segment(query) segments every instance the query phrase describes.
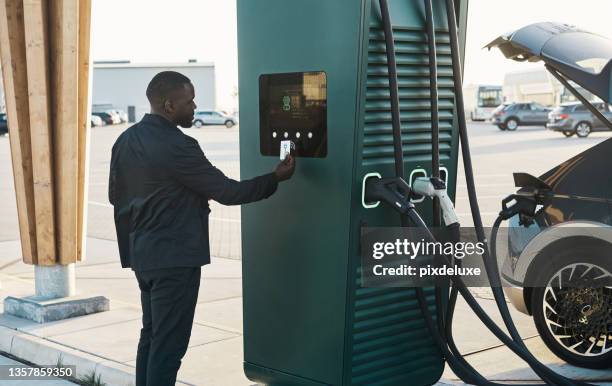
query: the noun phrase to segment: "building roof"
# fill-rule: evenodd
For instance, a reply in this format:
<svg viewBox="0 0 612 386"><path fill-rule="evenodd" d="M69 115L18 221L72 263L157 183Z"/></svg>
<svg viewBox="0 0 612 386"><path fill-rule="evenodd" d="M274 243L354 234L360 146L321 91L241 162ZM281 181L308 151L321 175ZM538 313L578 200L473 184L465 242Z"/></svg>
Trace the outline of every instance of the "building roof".
<svg viewBox="0 0 612 386"><path fill-rule="evenodd" d="M215 68L214 62L187 62L153 63L132 63L128 61L94 61L94 68L178 68L187 68L191 67L208 68Z"/></svg>
<svg viewBox="0 0 612 386"><path fill-rule="evenodd" d="M504 84L509 82L514 83L523 83L546 82L550 82L552 76L543 68L531 68L529 69L507 72L504 77Z"/></svg>

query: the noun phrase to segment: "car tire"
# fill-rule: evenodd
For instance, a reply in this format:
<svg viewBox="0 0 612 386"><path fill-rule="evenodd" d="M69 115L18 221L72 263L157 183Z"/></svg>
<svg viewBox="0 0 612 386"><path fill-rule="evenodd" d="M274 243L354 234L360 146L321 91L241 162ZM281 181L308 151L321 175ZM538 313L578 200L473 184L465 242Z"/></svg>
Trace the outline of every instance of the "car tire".
<svg viewBox="0 0 612 386"><path fill-rule="evenodd" d="M548 263L539 268L531 299L531 309L536 327L544 343L556 356L570 364L582 367L595 369L612 368L612 342L607 338L612 332L612 290L609 286L612 278L609 267L602 264L607 256L605 249L583 244L579 248L567 249L555 254L554 259L546 259ZM586 286L593 285L594 281L604 280L601 285L591 288Z"/></svg>
<svg viewBox="0 0 612 386"><path fill-rule="evenodd" d="M501 131L505 131L506 129L505 125L503 124L498 124L497 126Z"/></svg>
<svg viewBox="0 0 612 386"><path fill-rule="evenodd" d="M225 120L225 125L228 129L233 127L234 126L234 122L231 120L227 120L226 122Z"/></svg>
<svg viewBox="0 0 612 386"><path fill-rule="evenodd" d="M576 135L581 138L585 138L586 137L591 133L592 129L591 123L584 121L578 123L575 127Z"/></svg>
<svg viewBox="0 0 612 386"><path fill-rule="evenodd" d="M568 137L572 137L575 133L575 131L566 130L562 132L564 136L570 138Z"/></svg>
<svg viewBox="0 0 612 386"><path fill-rule="evenodd" d="M506 130L511 131L515 131L518 127L520 123L518 119L514 117L513 117L506 119L505 124Z"/></svg>
<svg viewBox="0 0 612 386"><path fill-rule="evenodd" d="M202 120L201 120L198 119L193 122L193 126L197 128L201 128L204 124Z"/></svg>

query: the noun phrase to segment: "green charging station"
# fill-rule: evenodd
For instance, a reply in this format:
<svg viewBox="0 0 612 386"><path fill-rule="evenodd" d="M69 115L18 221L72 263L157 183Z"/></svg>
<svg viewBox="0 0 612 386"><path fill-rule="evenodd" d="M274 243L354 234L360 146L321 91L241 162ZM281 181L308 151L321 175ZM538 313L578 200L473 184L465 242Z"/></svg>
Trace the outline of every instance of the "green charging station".
<svg viewBox="0 0 612 386"><path fill-rule="evenodd" d="M425 324L413 288L363 288L360 284L360 236L362 227L399 226L398 214L389 208L363 201L364 177L377 173L384 177L394 175L390 96L383 29L377 0L237 0L238 28L241 175L249 177L270 171L278 161L282 142L293 141L298 164L292 180L281 184L272 198L242 207L243 304L244 322L244 371L252 381L270 385L431 385L440 378L445 363ZM431 126L427 40L423 2L418 0L388 0L397 60L405 181L431 174ZM437 48L440 122L440 162L450 195L454 198L457 170L458 136L445 1L433 1ZM461 51L463 59L468 0L456 1ZM431 201L417 203L418 210L428 222L432 219ZM431 309L435 311L434 290L425 289Z"/></svg>

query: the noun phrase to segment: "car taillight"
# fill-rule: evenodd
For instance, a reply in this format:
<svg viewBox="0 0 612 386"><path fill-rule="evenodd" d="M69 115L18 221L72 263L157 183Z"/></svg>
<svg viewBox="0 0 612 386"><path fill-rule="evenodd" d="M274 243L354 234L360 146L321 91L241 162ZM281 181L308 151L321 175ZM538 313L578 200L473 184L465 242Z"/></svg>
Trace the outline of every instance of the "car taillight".
<svg viewBox="0 0 612 386"><path fill-rule="evenodd" d="M560 114L556 117L561 120L566 119L570 116L567 114Z"/></svg>

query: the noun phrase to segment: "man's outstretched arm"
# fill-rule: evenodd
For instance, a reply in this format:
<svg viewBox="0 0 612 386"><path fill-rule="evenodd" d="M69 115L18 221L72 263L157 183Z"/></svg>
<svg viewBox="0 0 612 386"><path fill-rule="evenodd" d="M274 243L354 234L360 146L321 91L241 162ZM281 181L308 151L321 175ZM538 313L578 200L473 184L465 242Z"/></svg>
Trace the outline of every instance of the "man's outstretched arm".
<svg viewBox="0 0 612 386"><path fill-rule="evenodd" d="M181 145L172 147L173 172L179 182L203 197L207 199L212 199L224 205L237 205L257 201L268 197L276 191L278 183L291 177L295 168L295 159L290 156L279 164L274 172L243 181L237 181L227 177L220 170L213 166L205 156L196 140L186 136Z"/></svg>

